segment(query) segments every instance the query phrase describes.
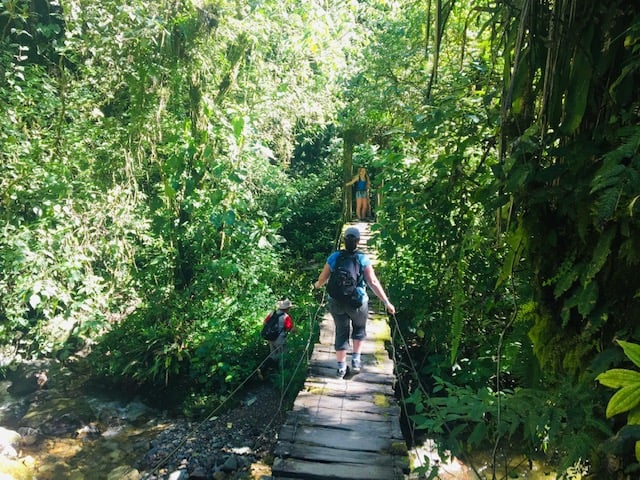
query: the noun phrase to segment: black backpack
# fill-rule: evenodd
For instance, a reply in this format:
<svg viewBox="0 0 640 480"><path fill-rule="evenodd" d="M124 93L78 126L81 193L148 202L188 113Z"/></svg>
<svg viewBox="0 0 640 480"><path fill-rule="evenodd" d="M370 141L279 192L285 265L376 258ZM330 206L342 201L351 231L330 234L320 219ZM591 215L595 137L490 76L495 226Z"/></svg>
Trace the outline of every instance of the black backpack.
<svg viewBox="0 0 640 480"><path fill-rule="evenodd" d="M355 308L359 308L363 303L363 299L357 288L360 282L361 268L357 253L356 251L351 252L342 249L336 259L334 268L330 275L327 285L327 292L336 302Z"/></svg>
<svg viewBox="0 0 640 480"><path fill-rule="evenodd" d="M277 339L282 332L282 328L280 326L280 317L285 313L281 311L278 315L278 311L274 311L266 322L263 326L261 333L262 338L269 341L273 341Z"/></svg>

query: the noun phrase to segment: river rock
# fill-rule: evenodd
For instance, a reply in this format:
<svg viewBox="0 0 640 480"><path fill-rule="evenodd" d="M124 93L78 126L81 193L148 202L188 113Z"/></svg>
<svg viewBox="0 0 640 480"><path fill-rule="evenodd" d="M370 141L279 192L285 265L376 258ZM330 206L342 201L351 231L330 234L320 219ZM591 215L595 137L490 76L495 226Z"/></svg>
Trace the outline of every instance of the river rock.
<svg viewBox="0 0 640 480"><path fill-rule="evenodd" d="M209 478L208 474L207 473L203 467L197 467L190 473L189 478L189 480L205 480Z"/></svg>
<svg viewBox="0 0 640 480"><path fill-rule="evenodd" d="M75 434L76 438L83 439L94 439L100 436L101 434L100 428L93 422L90 423L76 430Z"/></svg>
<svg viewBox="0 0 640 480"><path fill-rule="evenodd" d="M0 457L0 480L30 480L35 477L35 472L22 462L19 460L13 460Z"/></svg>
<svg viewBox="0 0 640 480"><path fill-rule="evenodd" d="M20 442L21 436L18 432L4 428L5 427L0 427L0 451L6 447L16 445Z"/></svg>
<svg viewBox="0 0 640 480"><path fill-rule="evenodd" d="M179 470L172 472L169 477L168 480L188 480L189 476L186 470Z"/></svg>
<svg viewBox="0 0 640 480"><path fill-rule="evenodd" d="M226 472L229 472L234 471L238 469L238 461L235 455L230 455L226 460L222 466L221 469Z"/></svg>
<svg viewBox="0 0 640 480"><path fill-rule="evenodd" d="M20 422L21 426L28 427L41 430L44 435L57 436L62 436L72 434L92 420L93 413L88 403L82 399L78 398L73 398L57 397L54 395L47 395L42 397L32 404L27 412Z"/></svg>
<svg viewBox="0 0 640 480"><path fill-rule="evenodd" d="M138 470L127 465L123 465L116 468L109 473L106 480L140 480L140 474Z"/></svg>
<svg viewBox="0 0 640 480"><path fill-rule="evenodd" d="M20 441L20 445L25 446L30 446L35 444L40 438L41 433L38 429L29 427L18 427L18 432L21 436Z"/></svg>
<svg viewBox="0 0 640 480"><path fill-rule="evenodd" d="M147 406L141 402L137 401L132 401L126 406L124 414L124 419L130 423L138 425L146 421L151 413L151 409Z"/></svg>
<svg viewBox="0 0 640 480"><path fill-rule="evenodd" d="M12 459L17 459L19 456L17 451L13 446L9 445L7 445L2 448L0 452L0 456L6 457Z"/></svg>
<svg viewBox="0 0 640 480"><path fill-rule="evenodd" d="M48 380L47 372L48 366L45 362L38 362L36 363L26 363L17 365L13 368L7 369L6 377L11 383L7 390L13 397L20 397L28 395L42 388L44 388Z"/></svg>

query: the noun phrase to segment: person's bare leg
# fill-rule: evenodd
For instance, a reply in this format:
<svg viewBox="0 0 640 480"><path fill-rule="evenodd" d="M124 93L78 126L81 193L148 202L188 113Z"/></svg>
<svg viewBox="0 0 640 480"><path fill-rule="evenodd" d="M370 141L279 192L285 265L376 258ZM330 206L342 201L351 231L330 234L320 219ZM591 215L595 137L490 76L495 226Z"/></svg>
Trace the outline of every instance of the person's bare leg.
<svg viewBox="0 0 640 480"><path fill-rule="evenodd" d="M365 216L365 208L364 199L362 198L358 198L357 201L357 206L356 211L358 219L363 220Z"/></svg>
<svg viewBox="0 0 640 480"><path fill-rule="evenodd" d="M351 364L352 368L352 372L358 374L361 370L361 351L363 344L363 340L353 340L353 345L352 360Z"/></svg>
<svg viewBox="0 0 640 480"><path fill-rule="evenodd" d="M338 378L343 378L347 371L346 360L347 350L336 350L336 359L338 368L337 373Z"/></svg>

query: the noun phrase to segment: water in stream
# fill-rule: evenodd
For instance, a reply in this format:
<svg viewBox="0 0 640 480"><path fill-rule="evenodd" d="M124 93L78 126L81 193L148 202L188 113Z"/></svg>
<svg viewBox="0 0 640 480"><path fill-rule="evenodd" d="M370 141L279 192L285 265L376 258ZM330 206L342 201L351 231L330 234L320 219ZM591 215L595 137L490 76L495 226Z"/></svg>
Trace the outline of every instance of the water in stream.
<svg viewBox="0 0 640 480"><path fill-rule="evenodd" d="M463 459L454 458L442 459L437 452L437 447L432 440L428 440L419 446L410 451L413 467L432 467L437 466L439 480L481 480L496 478L501 480L512 479L543 480L555 480L557 476L554 468L539 461L531 461L523 456L513 454L508 457L508 465L497 465L495 473L491 466L493 462L490 453L475 452L471 460L475 468ZM582 478L571 476L567 478ZM428 477L415 477L419 479Z"/></svg>
<svg viewBox="0 0 640 480"><path fill-rule="evenodd" d="M49 364L45 366L33 365L7 374L7 379L0 383L0 480L11 478L15 480L56 480L60 479L79 480L123 479L135 469L136 462L147 452L150 442L165 426L159 418L161 414L140 401L117 392L108 392L86 386L82 375L62 366ZM6 437L19 432L22 437L11 445ZM46 383L38 385L38 374L46 370Z"/></svg>
<svg viewBox="0 0 640 480"><path fill-rule="evenodd" d="M161 412L122 392L108 391L86 383L87 376L75 370L56 364L30 366L7 374L7 379L0 382L0 480L116 480L139 479L136 466L149 450L150 443L162 431L170 426L170 420ZM423 465L438 465L438 478L442 480L472 480L493 478L491 455L477 452L472 460L475 470L460 459L446 460L440 459L432 442L428 441L410 451L414 468ZM499 467L496 479L517 478L532 480L551 480L557 478L552 467L512 455L509 459L509 468ZM13 432L21 433L22 439L10 443L4 439ZM48 378L44 385L38 385L38 375L45 370ZM413 474L409 478L428 478ZM569 478L582 478L579 474Z"/></svg>

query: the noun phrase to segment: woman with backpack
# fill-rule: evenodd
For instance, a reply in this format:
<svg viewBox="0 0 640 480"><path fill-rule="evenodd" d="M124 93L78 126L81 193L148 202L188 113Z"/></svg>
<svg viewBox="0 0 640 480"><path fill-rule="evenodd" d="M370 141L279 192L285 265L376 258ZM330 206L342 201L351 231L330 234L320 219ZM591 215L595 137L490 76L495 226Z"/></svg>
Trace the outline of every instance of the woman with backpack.
<svg viewBox="0 0 640 480"><path fill-rule="evenodd" d="M368 296L366 290L367 285L384 304L387 311L391 314L395 314L395 308L390 302L374 271L371 261L367 255L356 250L360 239L360 231L355 227L348 227L344 235L344 249L333 253L329 256L314 286L319 289L326 284L329 295L329 310L334 320L335 326L335 344L338 378L343 378L347 371L346 360L350 336L353 342L351 366L353 373L359 373L361 369L361 351L366 334L366 323L368 316Z"/></svg>

